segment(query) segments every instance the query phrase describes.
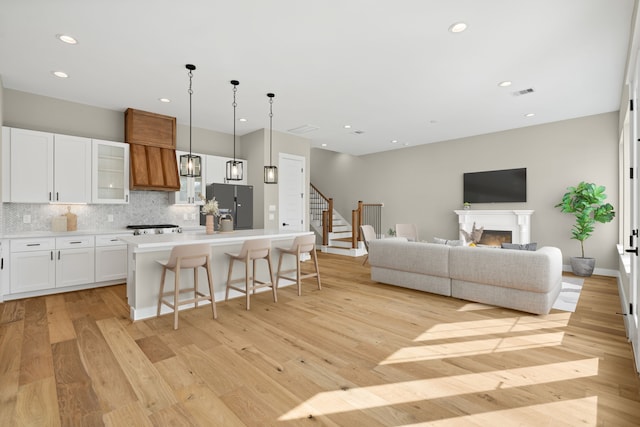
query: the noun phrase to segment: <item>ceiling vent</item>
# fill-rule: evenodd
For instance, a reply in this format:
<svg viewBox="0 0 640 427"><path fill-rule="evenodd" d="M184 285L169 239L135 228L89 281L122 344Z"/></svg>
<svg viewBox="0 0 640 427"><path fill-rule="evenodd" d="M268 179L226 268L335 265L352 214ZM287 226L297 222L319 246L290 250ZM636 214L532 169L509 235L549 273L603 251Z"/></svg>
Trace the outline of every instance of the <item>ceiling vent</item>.
<svg viewBox="0 0 640 427"><path fill-rule="evenodd" d="M296 134L305 134L319 129L318 127L311 125L304 125L291 129L289 129L288 132Z"/></svg>
<svg viewBox="0 0 640 427"><path fill-rule="evenodd" d="M530 94L534 92L534 89L532 88L528 88L526 89L514 92L513 93L514 96L520 96Z"/></svg>

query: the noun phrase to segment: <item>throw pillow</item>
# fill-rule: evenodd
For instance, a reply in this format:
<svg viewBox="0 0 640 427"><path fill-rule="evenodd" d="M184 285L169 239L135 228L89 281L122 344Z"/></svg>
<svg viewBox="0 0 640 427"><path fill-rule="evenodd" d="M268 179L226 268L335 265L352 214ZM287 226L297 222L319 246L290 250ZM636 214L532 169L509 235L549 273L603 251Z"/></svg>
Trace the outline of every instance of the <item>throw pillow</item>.
<svg viewBox="0 0 640 427"><path fill-rule="evenodd" d="M433 242L437 244L442 244L450 246L462 246L464 241L460 240L451 240L434 237Z"/></svg>
<svg viewBox="0 0 640 427"><path fill-rule="evenodd" d="M501 245L502 249L508 249L523 250L536 251L537 249L537 242L534 242L526 244L502 243Z"/></svg>

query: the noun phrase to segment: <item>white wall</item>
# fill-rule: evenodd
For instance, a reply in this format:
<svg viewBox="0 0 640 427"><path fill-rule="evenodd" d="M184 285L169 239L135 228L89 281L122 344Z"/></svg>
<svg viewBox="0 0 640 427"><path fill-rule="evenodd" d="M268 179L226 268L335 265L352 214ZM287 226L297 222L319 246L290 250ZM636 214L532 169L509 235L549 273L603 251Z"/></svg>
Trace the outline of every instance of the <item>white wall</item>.
<svg viewBox="0 0 640 427"><path fill-rule="evenodd" d="M417 223L421 240L431 240L436 236L451 239L458 237L457 218L453 210L462 208L463 172L469 172L526 167L528 179L528 198L526 203L490 204L475 204L473 209L493 209L506 208L535 210L531 225L532 240L543 246L557 246L563 251L565 265L570 256L580 256L579 242L570 239L573 217L562 213L553 206L559 202L567 187L584 180L607 186L608 201L616 207L618 191L618 112L605 114L425 145L358 157L317 149L312 150L311 182L328 197L333 197L337 209L345 218L349 218L359 199L367 203L383 202L383 231L403 222ZM618 225L617 218L611 223L597 225L593 237L585 242L585 255L598 258L596 268L618 270L616 250Z"/></svg>

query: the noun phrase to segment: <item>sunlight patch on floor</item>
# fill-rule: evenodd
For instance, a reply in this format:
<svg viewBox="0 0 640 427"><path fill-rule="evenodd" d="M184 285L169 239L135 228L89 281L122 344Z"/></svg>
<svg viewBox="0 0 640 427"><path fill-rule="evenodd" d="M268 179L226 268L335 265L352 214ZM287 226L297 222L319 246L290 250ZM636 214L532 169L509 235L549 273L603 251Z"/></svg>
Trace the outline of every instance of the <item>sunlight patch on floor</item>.
<svg viewBox="0 0 640 427"><path fill-rule="evenodd" d="M497 307L493 306L479 303L468 303L459 308L457 311L467 312L468 311L474 311L483 310L494 309Z"/></svg>
<svg viewBox="0 0 640 427"><path fill-rule="evenodd" d="M419 401L498 390L571 380L598 375L598 358L590 358L574 361L503 370L403 382L319 393L280 417L279 420L290 420L350 411L355 411Z"/></svg>
<svg viewBox="0 0 640 427"><path fill-rule="evenodd" d="M556 346L561 345L564 336L564 332L558 332L556 333L547 333L501 338L497 338L422 346L408 347L403 348L395 352L379 364L383 365L414 362L447 358L473 356L477 355L545 347Z"/></svg>
<svg viewBox="0 0 640 427"><path fill-rule="evenodd" d="M597 395L585 398L565 400L557 402L527 406L519 408L481 413L465 416L432 421L421 423L401 425L397 427L420 427L424 426L437 427L482 426L507 426L516 425L522 427L529 427L552 426L556 427L581 425L582 426L596 426L598 402Z"/></svg>
<svg viewBox="0 0 640 427"><path fill-rule="evenodd" d="M455 338L478 336L501 333L530 331L553 328L558 328L567 326L571 313L565 312L561 313L556 313L545 316L527 316L498 319L491 319L450 323L444 323L436 325L430 328L425 332L417 337L414 341L424 341Z"/></svg>

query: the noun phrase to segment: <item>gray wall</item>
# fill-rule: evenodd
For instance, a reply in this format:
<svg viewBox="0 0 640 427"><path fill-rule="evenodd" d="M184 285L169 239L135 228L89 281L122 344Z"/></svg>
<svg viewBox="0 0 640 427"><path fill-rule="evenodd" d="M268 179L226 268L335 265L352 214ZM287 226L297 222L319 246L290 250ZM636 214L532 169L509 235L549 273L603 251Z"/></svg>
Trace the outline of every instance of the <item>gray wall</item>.
<svg viewBox="0 0 640 427"><path fill-rule="evenodd" d="M106 109L9 89L4 89L4 106L5 114L1 123L5 126L73 135L106 140L124 142L124 111L118 111ZM195 128L192 131L192 151L200 153L229 157L233 155L233 136L225 133ZM176 144L178 150L189 151L189 126L178 124L176 131ZM237 157L242 158L241 147L238 143Z"/></svg>
<svg viewBox="0 0 640 427"><path fill-rule="evenodd" d="M606 186L609 201L617 210L618 190L618 112L604 114L438 143L424 145L358 157L317 149L312 150L311 180L328 197L333 197L337 210L349 221L359 199L367 203L384 203L382 224L384 231L398 223L417 223L421 240L431 241L435 236L451 239L458 237L457 217L453 211L462 208L463 172L469 172L527 167L528 195L526 203L491 204L475 204L471 209L534 209L531 227L532 240L543 246L557 246L563 251L565 265L571 256L580 256L579 242L570 239L573 217L559 211L554 205L559 202L567 187L574 185L583 180ZM618 270L618 259L616 251L618 223L616 218L611 224L597 224L593 237L585 242L585 255L598 258L596 268Z"/></svg>
<svg viewBox="0 0 640 427"><path fill-rule="evenodd" d="M264 184L263 179L263 166L270 164L269 129L261 129L250 134L244 135L242 139L243 151L249 163L250 170L249 179L249 184L254 185L254 227L275 230L279 228L279 200L278 185ZM278 167L278 153L286 153L304 157L306 165L305 176L305 193L308 193L310 179L311 145L310 140L294 135L273 131L273 149L272 163ZM269 206L275 206L276 212L268 212ZM269 213L275 214L273 219L269 219Z"/></svg>

